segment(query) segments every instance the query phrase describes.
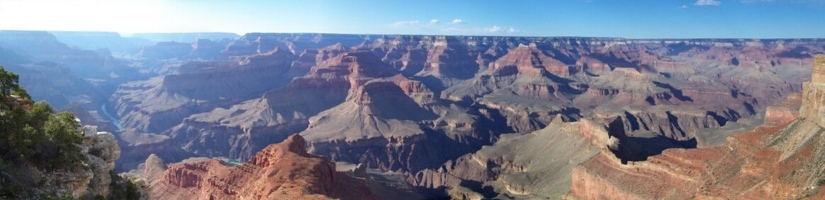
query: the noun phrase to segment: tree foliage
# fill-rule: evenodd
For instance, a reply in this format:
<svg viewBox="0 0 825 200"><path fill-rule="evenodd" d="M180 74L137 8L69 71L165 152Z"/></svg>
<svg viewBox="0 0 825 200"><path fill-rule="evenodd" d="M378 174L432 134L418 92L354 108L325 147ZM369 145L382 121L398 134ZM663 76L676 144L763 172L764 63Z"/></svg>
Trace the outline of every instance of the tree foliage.
<svg viewBox="0 0 825 200"><path fill-rule="evenodd" d="M33 163L38 167L46 169L53 169L77 163L83 158L79 146L82 141L82 135L78 132L79 124L71 113L65 112L56 113L47 103L41 102L27 105L19 102L30 102L31 100L26 91L17 84L19 76L11 72L5 71L0 65L0 105L0 139L0 156L4 161Z"/></svg>
<svg viewBox="0 0 825 200"><path fill-rule="evenodd" d="M4 96L3 97L11 95L12 93L20 87L18 83L19 76L18 75L11 72L5 71L0 65L0 96Z"/></svg>

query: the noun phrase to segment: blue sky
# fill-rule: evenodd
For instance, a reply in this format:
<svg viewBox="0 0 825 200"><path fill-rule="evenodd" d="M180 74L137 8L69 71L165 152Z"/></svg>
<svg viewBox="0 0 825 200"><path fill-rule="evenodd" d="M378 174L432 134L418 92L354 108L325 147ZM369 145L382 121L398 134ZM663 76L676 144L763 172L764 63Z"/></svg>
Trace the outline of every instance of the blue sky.
<svg viewBox="0 0 825 200"><path fill-rule="evenodd" d="M242 1L212 0L0 0L0 29L28 30L114 31L123 33L148 32L232 32L241 34L249 32L293 32L375 34L477 35L550 36L583 36L645 38L825 38L825 0L501 0L497 1L467 0L428 0L406 1L372 0L293 0L289 1L259 0Z"/></svg>

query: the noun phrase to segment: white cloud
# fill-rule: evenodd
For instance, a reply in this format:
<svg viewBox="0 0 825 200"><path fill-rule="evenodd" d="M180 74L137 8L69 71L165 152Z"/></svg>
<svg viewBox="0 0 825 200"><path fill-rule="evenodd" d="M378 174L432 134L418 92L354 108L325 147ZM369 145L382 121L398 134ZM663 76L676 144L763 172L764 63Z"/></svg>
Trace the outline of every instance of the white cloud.
<svg viewBox="0 0 825 200"><path fill-rule="evenodd" d="M697 0L694 4L694 5L699 6L717 6L721 4L721 2L716 0Z"/></svg>
<svg viewBox="0 0 825 200"><path fill-rule="evenodd" d="M685 9L689 8L688 5L684 5L680 6L681 9Z"/></svg>
<svg viewBox="0 0 825 200"><path fill-rule="evenodd" d="M400 30L409 31L420 34L442 34L465 35L520 35L525 33L525 31L512 26L493 25L489 26L459 25L462 24L466 24L467 22L461 19L456 19L445 22L438 19L433 19L429 20L417 20L397 21L388 25L392 28Z"/></svg>
<svg viewBox="0 0 825 200"><path fill-rule="evenodd" d="M415 20L413 21L400 21L392 23L391 26L396 27L402 28L405 27L419 27L422 25L420 21Z"/></svg>
<svg viewBox="0 0 825 200"><path fill-rule="evenodd" d="M453 27L449 27L451 28L445 28L444 31L449 32L462 32L462 29L457 28Z"/></svg>
<svg viewBox="0 0 825 200"><path fill-rule="evenodd" d="M508 33L519 33L523 31L516 29L512 27L509 27L507 30Z"/></svg>
<svg viewBox="0 0 825 200"><path fill-rule="evenodd" d="M481 29L483 32L492 33L511 33L509 34L517 33L521 33L522 31L513 27L503 27L495 25L494 26L486 27L485 27Z"/></svg>
<svg viewBox="0 0 825 200"><path fill-rule="evenodd" d="M501 27L497 26L493 26L491 27L486 27L483 29L487 32L496 33L501 31L502 29Z"/></svg>

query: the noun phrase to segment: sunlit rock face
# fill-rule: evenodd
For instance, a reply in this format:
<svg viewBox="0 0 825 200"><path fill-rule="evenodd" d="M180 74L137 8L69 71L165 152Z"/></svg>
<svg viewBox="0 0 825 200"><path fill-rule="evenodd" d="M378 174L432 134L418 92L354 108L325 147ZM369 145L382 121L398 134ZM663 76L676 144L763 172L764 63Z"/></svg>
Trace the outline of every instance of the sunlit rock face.
<svg viewBox="0 0 825 200"><path fill-rule="evenodd" d="M183 199L187 198L206 199L364 199L379 199L367 189L365 181L349 177L335 170L335 165L326 158L316 156L307 153L305 147L305 141L300 135L293 135L279 144L272 144L259 152L247 162L236 166L219 160L208 160L194 161L172 164L166 167L154 156L148 159L144 176L150 184L152 199Z"/></svg>
<svg viewBox="0 0 825 200"><path fill-rule="evenodd" d="M802 90L801 83L808 80L813 53L823 52L823 42L814 40L631 40L615 38L544 38L437 36L367 36L312 34L267 34L255 33L232 40L216 56L215 44L203 40L193 44L215 58L182 64L164 76L120 85L110 102L134 147L127 152L134 167L153 153L171 164L189 156L222 157L247 161L270 144L280 142L296 132L306 139L309 152L337 161L359 163L369 168L423 176L408 179L413 185L466 197L477 197L478 188L482 188L481 196L516 195L541 198L566 193L562 187L542 192L549 182L520 183L518 166L501 170L490 170L479 168L458 169L464 175L447 178L446 167L479 153L484 145L495 145L503 138L510 140L497 150L504 152L521 145L508 138L538 132L568 122L588 121L590 129L604 129L613 141L606 149L602 143L593 147L611 153L612 158L627 162L642 161L667 149L722 146L729 135L751 129L762 123L762 112L769 123L782 125L802 114L796 108L769 107ZM560 166L567 169L595 154L556 154L578 158ZM491 162L506 165L508 159L529 158L516 151ZM465 184L472 180L491 184L491 190ZM575 136L553 138L579 144ZM141 145L153 148L150 152L135 150ZM591 152L591 146L570 148ZM482 171L489 174L484 177L473 177ZM531 168L527 174L543 172Z"/></svg>
<svg viewBox="0 0 825 200"><path fill-rule="evenodd" d="M283 142L296 132L305 138L308 151L334 161L357 163L363 168L398 172L405 181L433 197L474 198L557 198L573 189L573 194L649 199L670 197L653 189L660 182L692 188L709 188L701 193L679 189L672 194L740 199L755 197L798 198L789 194L818 194L802 186L820 178L812 165L816 161L818 133L823 124L823 60L812 55L824 52L825 42L813 39L761 40L740 39L638 40L620 38L366 35L249 33L243 36L197 37L159 42L134 43L107 33L87 44L64 41L67 35L33 31L0 31L0 65L21 75L21 82L36 99L43 99L58 107L68 107L85 121L98 121L106 116L98 109L107 108L125 129L114 134L122 148L117 165L122 171L141 166L146 175L167 171L164 162L173 163L192 157L225 157L243 162L255 160L260 151L270 153L269 144ZM106 182L104 177L90 177L88 171L80 172L68 180L72 186ZM174 168L180 172L201 173L200 168L220 168L207 162ZM192 185L200 179L178 175L180 185ZM108 169L109 159L88 160L101 169ZM112 40L118 48L87 49ZM646 176L629 181L624 179L633 169ZM744 196L729 196L724 191L740 191ZM634 188L614 185L623 182L633 183ZM802 169L789 176L783 169ZM764 190L780 192L759 197ZM697 147L701 150L666 150ZM725 159L702 158L722 155ZM726 136L750 131L730 138ZM711 185L728 185L720 189Z"/></svg>
<svg viewBox="0 0 825 200"><path fill-rule="evenodd" d="M825 127L825 56L819 56L815 58L811 81L803 84L803 105L800 111L801 118L809 119L817 123L821 126Z"/></svg>
<svg viewBox="0 0 825 200"><path fill-rule="evenodd" d="M710 148L690 149L667 149L660 155L652 156L646 161L621 164L618 160L603 152L573 169L572 187L568 197L574 199L595 199L607 197L629 199L667 199L702 198L744 199L757 198L782 199L798 199L802 198L817 199L825 198L825 188L821 187L825 176L821 173L823 160L821 155L825 155L825 128L821 108L825 101L825 87L822 87L822 70L825 66L825 56L817 56L814 63L812 81L804 83L802 94L789 96L785 101L768 110L765 125L754 130L728 137L724 146ZM798 112L788 111L798 107ZM790 115L797 119L789 120Z"/></svg>

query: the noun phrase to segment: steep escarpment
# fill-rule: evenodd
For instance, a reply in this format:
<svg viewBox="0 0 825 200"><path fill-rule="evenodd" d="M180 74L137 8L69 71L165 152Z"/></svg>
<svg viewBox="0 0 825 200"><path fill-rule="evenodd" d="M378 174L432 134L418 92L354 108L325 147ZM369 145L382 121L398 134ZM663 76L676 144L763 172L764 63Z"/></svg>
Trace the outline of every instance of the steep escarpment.
<svg viewBox="0 0 825 200"><path fill-rule="evenodd" d="M307 129L300 133L309 140L312 153L328 156L336 160L363 164L369 167L390 170L414 171L435 166L456 156L476 150L480 144L488 143L495 134L492 130L501 124L482 124L481 121L493 121L487 110L482 108L469 109L457 104L440 100L434 97L434 92L430 90L421 82L409 79L400 75L370 80L349 94L346 101L311 118Z"/></svg>
<svg viewBox="0 0 825 200"><path fill-rule="evenodd" d="M152 198L161 199L179 199L184 198L213 199L327 199L331 198L344 199L378 199L375 195L371 194L364 180L349 177L340 172L336 172L334 164L325 158L309 154L305 151L305 141L299 135L293 135L279 144L273 144L258 153L246 163L234 166L218 160L206 160L174 164L170 165L158 175L148 176L155 179L146 180L150 183ZM152 169L146 172L153 173Z"/></svg>
<svg viewBox="0 0 825 200"><path fill-rule="evenodd" d="M286 85L289 77L283 77L283 73L287 71L293 58L291 53L275 50L263 54L236 58L232 61L192 62L182 65L176 74L121 85L112 98L112 104L121 126L125 129L119 136L125 149L124 157L118 168L122 170L128 170L136 166L151 154L156 154L169 161L177 161L200 154L182 147L180 143L185 143L184 139L178 139L175 135L163 133L185 122L197 122L197 120L184 120L195 114L206 112L219 108L226 108L261 96L260 93ZM257 140L263 142L258 150L273 140ZM247 150L246 159L256 151ZM205 154L211 156L228 154L224 152L219 154ZM286 136L277 138L278 142ZM188 135L191 133L181 133L181 135Z"/></svg>
<svg viewBox="0 0 825 200"><path fill-rule="evenodd" d="M159 133L175 125L187 116L208 110L218 105L233 104L250 98L268 90L287 83L281 76L287 69L292 59L292 54L282 51L276 50L265 54L240 58L231 62L194 62L181 66L178 74L169 75L148 80L121 85L112 98L116 112L120 119L122 126L152 133Z"/></svg>
<svg viewBox="0 0 825 200"><path fill-rule="evenodd" d="M434 194L499 197L511 195L525 197L555 197L564 191L553 182L531 181L530 177L551 170L537 167L524 178L518 178L518 169L490 170L478 166L445 170L459 159L505 139L499 152L532 140L512 140L504 134L524 135L542 130L554 123L587 121L615 138L609 147L594 145L620 161L631 162L644 160L669 148L709 147L723 145L727 135L749 129L761 123L761 116L770 119L786 119L795 112L765 108L800 90L800 83L805 80L811 53L824 52L819 40L761 40L762 45L750 45L754 40L632 40L616 38L542 38L435 36L373 36L253 33L232 41L221 52L220 59L182 65L171 75L146 81L124 84L111 99L125 128L148 136L130 136L125 138L153 140L142 144L175 149L171 151L130 151L134 165L153 153L170 163L183 159L170 152L185 152L193 156L224 157L245 162L269 144L284 140L289 134L298 133L307 139L310 152L330 159L408 175L429 174L430 178L407 178L412 183ZM553 139L579 144L577 137L551 133ZM518 160L522 154L515 152L498 160ZM557 163L552 165L564 171L573 165ZM560 146L550 153L568 156ZM443 175L454 172L462 176ZM569 149L590 149L578 146Z"/></svg>
<svg viewBox="0 0 825 200"><path fill-rule="evenodd" d="M320 112L341 102L349 86L323 81L304 79L298 79L286 88L265 93L262 98L249 100L225 109L218 107L211 111L197 114L188 117L180 124L167 131L177 145L188 151L203 156L225 156L245 160L251 157L256 152L271 143L283 140L287 136L305 129L308 125L308 118ZM296 104L303 104L299 107L292 107Z"/></svg>
<svg viewBox="0 0 825 200"><path fill-rule="evenodd" d="M804 84L801 98L792 96L775 108L771 108L770 116L764 125L754 130L728 137L725 145L720 147L693 149L669 149L643 162L631 162L625 165L608 153L603 152L579 166L573 169L573 183L569 197L575 199L593 199L605 197L633 199L660 199L711 198L746 199L752 198L795 199L805 198L820 199L825 193L821 183L825 178L822 155L825 155L825 127L821 122L825 116L820 112L825 98L822 79L814 79ZM824 57L819 55L815 60L813 78L821 77ZM797 114L788 110L799 107L799 118L790 122L786 116Z"/></svg>
<svg viewBox="0 0 825 200"><path fill-rule="evenodd" d="M525 199L548 198L559 198L569 191L572 171L573 167L598 154L608 143L608 135L605 129L591 121L587 120L566 123L557 117L553 122L543 129L526 134L519 135L515 134L502 135L501 139L490 146L486 146L474 153L462 156L455 160L448 161L438 168L422 170L410 177L410 182L419 187L433 189L439 189L446 188L450 197L461 199L471 196L477 196L487 198L518 198Z"/></svg>
<svg viewBox="0 0 825 200"><path fill-rule="evenodd" d="M218 107L208 112L193 115L183 120L181 124L172 128L166 134L171 135L177 144L187 151L203 156L225 156L235 159L247 160L256 152L269 144L283 140L287 136L306 129L310 117L343 102L351 88L373 78L386 76L392 74L381 70L391 70L380 63L371 53L344 53L328 59L319 66L312 68L308 75L293 79L286 87L272 90L267 92L260 98L246 101L227 109Z"/></svg>

